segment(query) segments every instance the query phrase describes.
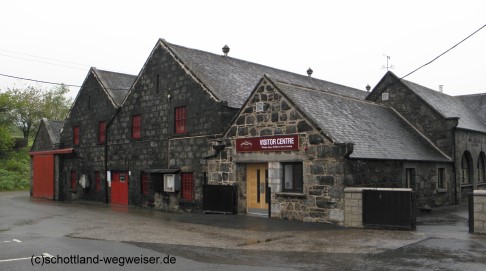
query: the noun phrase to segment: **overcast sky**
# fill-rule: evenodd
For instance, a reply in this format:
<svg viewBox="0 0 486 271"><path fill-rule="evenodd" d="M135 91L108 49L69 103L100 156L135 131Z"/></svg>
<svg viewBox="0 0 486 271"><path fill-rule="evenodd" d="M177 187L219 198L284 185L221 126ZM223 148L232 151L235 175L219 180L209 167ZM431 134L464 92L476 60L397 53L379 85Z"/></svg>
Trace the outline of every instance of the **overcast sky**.
<svg viewBox="0 0 486 271"><path fill-rule="evenodd" d="M451 1L437 0L377 1L358 1L256 0L235 1L189 0L165 1L81 0L77 1L31 0L1 0L0 73L15 76L76 85L82 84L90 67L137 75L158 39L163 38L172 43L219 54L226 43L231 49L229 56L303 74L310 66L314 71L313 77L364 90L367 84L374 87L385 73L386 55L390 56L389 65L394 65L393 72L401 77L431 60L486 24L486 0L463 0ZM444 93L456 95L486 92L486 27L475 35L436 61L405 79L437 90L439 85L444 85ZM30 85L34 83L0 77L0 89ZM75 95L78 89L73 87L71 95Z"/></svg>

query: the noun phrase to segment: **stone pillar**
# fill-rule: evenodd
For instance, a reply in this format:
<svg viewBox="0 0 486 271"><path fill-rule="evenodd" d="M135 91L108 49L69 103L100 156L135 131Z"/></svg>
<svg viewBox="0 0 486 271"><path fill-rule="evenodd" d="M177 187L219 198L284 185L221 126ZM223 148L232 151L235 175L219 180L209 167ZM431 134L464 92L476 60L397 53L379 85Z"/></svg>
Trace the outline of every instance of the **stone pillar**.
<svg viewBox="0 0 486 271"><path fill-rule="evenodd" d="M474 204L474 233L486 234L486 190L474 190L473 194L474 200L473 198Z"/></svg>
<svg viewBox="0 0 486 271"><path fill-rule="evenodd" d="M362 219L362 194L363 188L348 187L344 189L344 226L347 227L359 228L363 228Z"/></svg>
<svg viewBox="0 0 486 271"><path fill-rule="evenodd" d="M269 185L271 188L272 193L278 193L282 191L282 166L280 162L269 162L268 165L268 177Z"/></svg>

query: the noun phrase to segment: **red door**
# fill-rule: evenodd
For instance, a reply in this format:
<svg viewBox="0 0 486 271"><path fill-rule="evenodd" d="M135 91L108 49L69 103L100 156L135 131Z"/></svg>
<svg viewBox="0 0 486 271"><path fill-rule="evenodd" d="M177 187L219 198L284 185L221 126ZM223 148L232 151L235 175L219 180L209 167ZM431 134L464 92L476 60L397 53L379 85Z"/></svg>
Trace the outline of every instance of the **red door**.
<svg viewBox="0 0 486 271"><path fill-rule="evenodd" d="M54 198L54 155L33 155L33 197L37 197L41 198L52 199Z"/></svg>
<svg viewBox="0 0 486 271"><path fill-rule="evenodd" d="M128 183L129 181L128 172L113 172L112 174L111 189L111 204L126 205L128 205Z"/></svg>

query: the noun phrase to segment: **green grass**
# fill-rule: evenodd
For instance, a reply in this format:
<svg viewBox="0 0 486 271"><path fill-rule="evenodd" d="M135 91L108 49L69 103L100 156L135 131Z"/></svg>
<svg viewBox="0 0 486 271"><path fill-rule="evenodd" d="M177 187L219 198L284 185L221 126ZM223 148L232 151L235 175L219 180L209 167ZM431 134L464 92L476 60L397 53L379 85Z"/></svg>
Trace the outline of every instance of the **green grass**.
<svg viewBox="0 0 486 271"><path fill-rule="evenodd" d="M24 191L30 189L30 158L28 154L29 146L17 151L13 150L3 155L0 159L0 191Z"/></svg>

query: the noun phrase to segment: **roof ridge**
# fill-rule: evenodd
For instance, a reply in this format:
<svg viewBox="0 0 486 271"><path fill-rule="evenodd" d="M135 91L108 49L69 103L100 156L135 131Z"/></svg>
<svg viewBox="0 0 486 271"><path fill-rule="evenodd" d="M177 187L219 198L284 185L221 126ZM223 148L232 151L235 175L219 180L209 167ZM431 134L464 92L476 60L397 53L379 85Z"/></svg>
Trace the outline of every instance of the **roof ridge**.
<svg viewBox="0 0 486 271"><path fill-rule="evenodd" d="M364 92L364 91L356 88L332 82L326 80L313 77L310 77L307 75L302 74L282 69L263 64L258 63L238 58L227 56L225 56L210 52L199 49L192 48L168 42L166 40L162 39L167 45L179 47L204 53L213 55L214 56L227 58L242 62L267 68L282 72L283 72L299 76L303 78L308 78L310 79L333 84L341 86L352 89L356 91Z"/></svg>
<svg viewBox="0 0 486 271"><path fill-rule="evenodd" d="M344 95L331 92L322 89L318 89L300 85L288 82L285 82L280 80L276 80L272 79L272 77L268 75L264 75L268 78L269 78L273 81L291 86L292 86L313 91L339 97L356 101L366 104L369 104L387 108L389 108L388 106L376 103L368 100L364 100L357 98Z"/></svg>

